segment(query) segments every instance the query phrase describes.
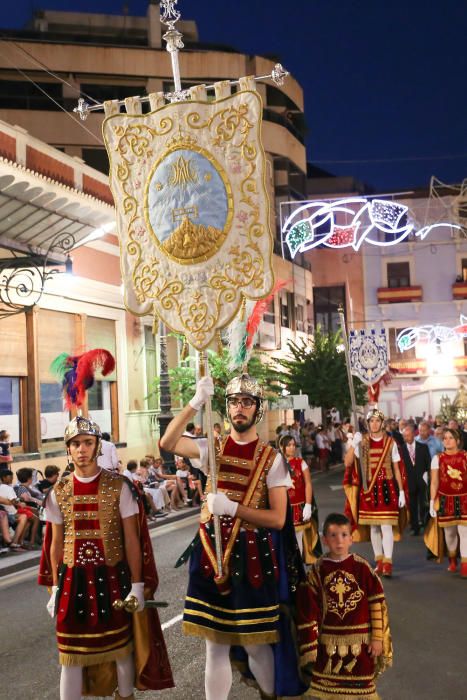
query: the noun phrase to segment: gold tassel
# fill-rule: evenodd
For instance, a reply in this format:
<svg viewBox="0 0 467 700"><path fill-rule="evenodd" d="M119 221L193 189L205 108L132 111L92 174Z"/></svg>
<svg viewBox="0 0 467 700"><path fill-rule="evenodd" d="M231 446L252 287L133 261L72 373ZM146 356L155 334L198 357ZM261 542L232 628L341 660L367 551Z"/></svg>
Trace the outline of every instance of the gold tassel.
<svg viewBox="0 0 467 700"><path fill-rule="evenodd" d="M326 645L326 651L329 657L325 668L324 671L325 674L330 674L332 671L332 658L333 656L336 652L336 646L331 644L327 644L329 645Z"/></svg>
<svg viewBox="0 0 467 700"><path fill-rule="evenodd" d="M349 672L350 673L353 669L357 662L359 654L360 654L361 650L361 645L359 644L353 644L350 648L350 652L353 656L354 658L344 666L345 670Z"/></svg>
<svg viewBox="0 0 467 700"><path fill-rule="evenodd" d="M348 645L340 645L337 647L337 651L340 658L333 670L333 674L334 673L338 674L340 671L342 667L344 658L349 653L349 649Z"/></svg>

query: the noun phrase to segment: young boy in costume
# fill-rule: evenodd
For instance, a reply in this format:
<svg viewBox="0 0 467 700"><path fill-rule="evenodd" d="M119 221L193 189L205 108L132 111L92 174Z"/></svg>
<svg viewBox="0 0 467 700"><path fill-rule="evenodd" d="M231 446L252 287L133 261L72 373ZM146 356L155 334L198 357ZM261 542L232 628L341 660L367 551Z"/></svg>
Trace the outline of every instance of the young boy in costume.
<svg viewBox="0 0 467 700"><path fill-rule="evenodd" d="M378 700L374 678L392 663L392 650L387 611L382 585L378 576L364 558L350 552L352 538L350 521L343 514L333 513L326 518L323 528L323 541L328 550L312 567L308 575L312 593L311 618L318 621L318 645L310 689L307 695L318 698L345 700L349 698L371 700Z"/></svg>

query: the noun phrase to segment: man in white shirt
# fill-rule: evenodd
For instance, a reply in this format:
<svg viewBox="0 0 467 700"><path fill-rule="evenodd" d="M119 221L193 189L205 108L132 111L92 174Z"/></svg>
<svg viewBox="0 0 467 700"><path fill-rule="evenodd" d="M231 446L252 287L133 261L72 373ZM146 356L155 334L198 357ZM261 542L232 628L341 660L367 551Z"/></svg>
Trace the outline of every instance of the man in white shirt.
<svg viewBox="0 0 467 700"><path fill-rule="evenodd" d="M276 696L276 684L272 644L293 645L284 628L279 631L279 565L275 558L275 546L290 547L295 540L292 521L287 521L291 537L286 544L281 532L286 520L287 506L287 490L292 484L285 461L281 454L259 439L256 428L263 415L263 389L253 377L244 374L231 380L226 389L226 411L231 424L231 433L221 444L217 457L217 493L212 493L209 477L206 488L207 500L201 511L200 537L191 554L189 586L185 604L183 629L185 634L202 637L206 642L205 690L207 700L227 700L232 682L232 674L229 657L230 645L243 646L243 657L265 697ZM170 423L161 441L161 448L199 462L200 468L208 474L208 446L206 438L195 440L183 434L185 425L191 420L213 393L214 389L211 377L205 377L198 382L195 396ZM220 574L212 541L214 533L213 516L219 516L223 547L223 566ZM282 695L301 695L298 679L289 692L282 688ZM296 572L302 571L299 553L295 549L290 558L298 557ZM292 679L295 667L292 661L288 670ZM280 601L287 607L286 598Z"/></svg>
<svg viewBox="0 0 467 700"><path fill-rule="evenodd" d="M109 433L102 433L101 452L97 459L98 466L112 471L118 472L119 463L117 451L115 444L111 442Z"/></svg>

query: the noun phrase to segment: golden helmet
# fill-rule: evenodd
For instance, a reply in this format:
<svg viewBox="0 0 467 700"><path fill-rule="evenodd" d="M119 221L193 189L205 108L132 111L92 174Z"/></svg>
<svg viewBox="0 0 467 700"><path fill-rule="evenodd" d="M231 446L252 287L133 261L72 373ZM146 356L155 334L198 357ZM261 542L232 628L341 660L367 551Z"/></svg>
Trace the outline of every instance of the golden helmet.
<svg viewBox="0 0 467 700"><path fill-rule="evenodd" d="M264 414L264 407L263 403L264 397L264 392L262 387L259 383L257 379L246 373L242 373L242 374L232 378L228 383L226 389L226 411L228 416L228 398L234 395L244 394L256 399L257 401L257 409L255 422L258 423L262 418Z"/></svg>
<svg viewBox="0 0 467 700"><path fill-rule="evenodd" d="M65 429L64 435L64 439L66 446L74 438L79 435L86 435L95 436L97 439L97 446L95 457L99 456L101 453L101 446L102 434L99 425L90 419L81 416L77 416L68 423Z"/></svg>
<svg viewBox="0 0 467 700"><path fill-rule="evenodd" d="M366 416L366 420L369 421L371 417L375 417L379 419L384 423L385 419L385 416L383 412L379 409L375 407L368 412Z"/></svg>

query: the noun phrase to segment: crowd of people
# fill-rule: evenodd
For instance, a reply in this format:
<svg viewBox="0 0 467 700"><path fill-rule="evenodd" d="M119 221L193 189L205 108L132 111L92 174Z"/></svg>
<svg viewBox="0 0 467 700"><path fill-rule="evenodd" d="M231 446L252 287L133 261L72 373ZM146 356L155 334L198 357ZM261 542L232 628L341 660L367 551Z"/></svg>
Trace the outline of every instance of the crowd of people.
<svg viewBox="0 0 467 700"><path fill-rule="evenodd" d="M57 465L47 465L43 471L30 467L21 467L15 473L11 470L10 437L7 431L0 431L0 493L0 554L4 555L41 549L45 524L45 508L47 495L59 478L74 469L70 463L62 472ZM168 469L161 458L148 454L139 460L131 459L124 465L118 457L117 450L108 433L103 433L101 454L98 458L98 466L112 472L121 474L130 480L142 498L148 522L166 517L169 513L201 504L205 482L204 476L184 458L175 455L175 468L173 472ZM190 424L186 427L194 439L202 434L201 427Z"/></svg>
<svg viewBox="0 0 467 700"><path fill-rule="evenodd" d="M42 585L54 584L47 610L57 621L57 640L62 668L61 697L67 700L78 698L87 681L81 666L97 670L104 653L89 630L96 625L107 635L126 634L113 640L120 697L129 697L139 666L137 645L132 656L130 607L145 612L145 581L157 582L155 568L143 569L153 554L145 522L197 503L201 506L200 531L179 561L190 557L189 582L183 618L183 632L206 640L205 698L227 699L232 680L230 665L232 658L249 681L253 681L265 696L302 694L306 688L298 667L311 670L311 689L316 697L330 698L329 680L340 693L376 698L375 675L391 663L392 649L381 577L391 577L394 545L405 530L408 512L413 536L424 534L425 547L439 560L447 553L450 572L457 572L460 553L460 576L467 579L467 431L454 420L445 423L428 418L388 420L378 408L371 409L357 430L334 414L326 427L297 421L277 427L277 445L260 440L256 427L264 413L263 388L247 374L232 379L225 392L230 425L225 436L219 423L214 426L218 470L217 489L214 493L208 475L208 442L191 421L214 390L210 377L200 379L195 396L170 423L159 447L174 455L174 469L168 469L161 458L150 455L122 464L108 434L101 435L98 425L83 417L72 419L65 433L69 478L62 479L57 465L47 465L43 475L28 466L12 472L7 434L2 436L0 476L0 518L3 549L12 553L37 547L42 539L44 511L47 519L39 578ZM328 470L333 462L344 466L344 512L327 515L321 529L311 473ZM88 619L80 598L85 595L79 567L86 566L88 586L101 586L104 560L115 612L102 600L103 609L90 606ZM297 636L300 652L290 663L285 677L274 655L292 649L291 638ZM349 552L352 541L371 541L375 564ZM170 666L164 661L148 688L172 687ZM116 534L120 518L124 542L106 550L110 528ZM88 656L67 653L69 636L86 639L86 647L72 647ZM223 552L216 553L214 515L218 517ZM99 523L99 530L82 531L82 519ZM75 591L77 604L70 613L68 606L70 591ZM112 582L120 571L120 594ZM155 639L162 644L160 627L155 626ZM290 612L281 619L281 606ZM80 518L69 516L71 507ZM118 649L124 643L124 658Z"/></svg>

